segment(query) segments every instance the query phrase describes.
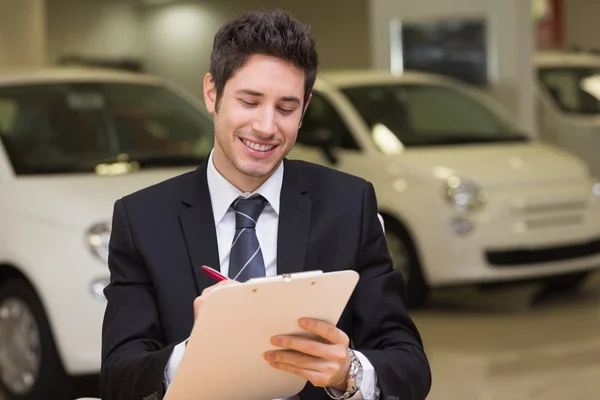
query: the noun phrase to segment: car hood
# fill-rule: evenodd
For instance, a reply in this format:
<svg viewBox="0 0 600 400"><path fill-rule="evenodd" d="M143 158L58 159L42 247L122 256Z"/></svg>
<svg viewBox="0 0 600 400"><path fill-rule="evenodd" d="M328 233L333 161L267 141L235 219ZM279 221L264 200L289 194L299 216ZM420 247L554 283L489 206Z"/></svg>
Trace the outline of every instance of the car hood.
<svg viewBox="0 0 600 400"><path fill-rule="evenodd" d="M448 147L411 149L398 157L402 165L413 171L417 171L422 176L427 176L439 179L444 179L454 175L474 180L484 187L512 186L525 184L587 179L589 175L587 166L578 158L560 149L538 142L528 142L526 143L500 143L480 145L467 145Z"/></svg>
<svg viewBox="0 0 600 400"><path fill-rule="evenodd" d="M9 210L13 215L17 214L35 219L39 221L70 228L87 229L94 223L111 221L114 203L117 199L136 191L189 171L194 168L174 169L156 169L115 176L99 176L92 174L55 175L20 177L12 182L5 195L1 196L2 202L2 208Z"/></svg>

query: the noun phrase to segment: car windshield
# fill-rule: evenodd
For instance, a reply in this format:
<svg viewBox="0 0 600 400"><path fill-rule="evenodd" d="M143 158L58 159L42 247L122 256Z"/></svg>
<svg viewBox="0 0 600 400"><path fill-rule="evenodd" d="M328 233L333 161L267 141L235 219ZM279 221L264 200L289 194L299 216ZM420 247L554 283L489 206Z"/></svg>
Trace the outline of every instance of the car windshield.
<svg viewBox="0 0 600 400"><path fill-rule="evenodd" d="M538 79L543 88L545 89L557 107L563 111L570 114L576 114L591 115L600 114L600 68L578 67L562 67L558 68L540 68L538 75Z"/></svg>
<svg viewBox="0 0 600 400"><path fill-rule="evenodd" d="M89 172L98 172L98 166L133 164L138 168L193 166L202 162L211 150L213 143L213 124L209 117L171 90L159 85L120 83L53 83L49 84L8 86L0 87L0 137L16 173L20 175L31 174Z"/></svg>
<svg viewBox="0 0 600 400"><path fill-rule="evenodd" d="M396 153L404 147L431 146L504 142L526 140L526 136L520 133L516 125L471 96L451 87L435 85L399 84L355 86L342 90L358 111L371 131L372 138L380 150L385 153Z"/></svg>

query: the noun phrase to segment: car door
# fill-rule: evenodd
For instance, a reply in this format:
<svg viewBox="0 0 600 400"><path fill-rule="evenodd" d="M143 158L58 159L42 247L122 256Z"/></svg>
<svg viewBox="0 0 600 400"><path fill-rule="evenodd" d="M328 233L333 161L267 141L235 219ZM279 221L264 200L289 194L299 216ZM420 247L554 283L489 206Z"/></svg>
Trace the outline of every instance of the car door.
<svg viewBox="0 0 600 400"><path fill-rule="evenodd" d="M367 161L363 150L357 137L357 133L353 131L338 109L336 104L326 93L314 91L311 101L308 107L299 130L296 145L288 157L292 159L299 159L337 169L344 172L364 177L365 168Z"/></svg>

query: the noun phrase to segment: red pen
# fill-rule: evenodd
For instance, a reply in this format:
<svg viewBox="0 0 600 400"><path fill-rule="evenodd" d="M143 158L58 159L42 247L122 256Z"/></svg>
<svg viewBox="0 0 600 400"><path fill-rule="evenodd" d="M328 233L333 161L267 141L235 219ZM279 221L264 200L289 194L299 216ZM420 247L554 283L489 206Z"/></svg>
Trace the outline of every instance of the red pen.
<svg viewBox="0 0 600 400"><path fill-rule="evenodd" d="M229 278L212 268L204 265L202 266L201 267L202 271L214 279L218 281L229 280Z"/></svg>

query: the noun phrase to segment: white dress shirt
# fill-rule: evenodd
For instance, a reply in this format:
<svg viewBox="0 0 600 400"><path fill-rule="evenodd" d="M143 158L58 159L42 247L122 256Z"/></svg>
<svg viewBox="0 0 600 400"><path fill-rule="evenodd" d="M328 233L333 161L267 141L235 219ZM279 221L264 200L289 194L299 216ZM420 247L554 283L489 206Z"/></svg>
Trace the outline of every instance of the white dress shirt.
<svg viewBox="0 0 600 400"><path fill-rule="evenodd" d="M264 184L252 193L244 193L239 190L223 177L216 169L213 162L213 154L211 151L207 167L207 181L211 199L216 230L220 260L220 271L223 275L228 276L230 250L234 235L236 222L234 212L230 207L234 200L240 196L247 197L257 193L263 196L268 202L257 221L256 228L257 237L261 246L267 276L277 276L277 252L278 220L280 209L280 196L283 179L283 162L279 167ZM355 352L361 363L364 371L361 388L350 400L375 400L379 398L379 389L376 382L376 375L373 367L365 356L357 351ZM185 351L185 341L175 347L165 371L165 383L168 387L174 376ZM336 394L344 393L333 389Z"/></svg>

